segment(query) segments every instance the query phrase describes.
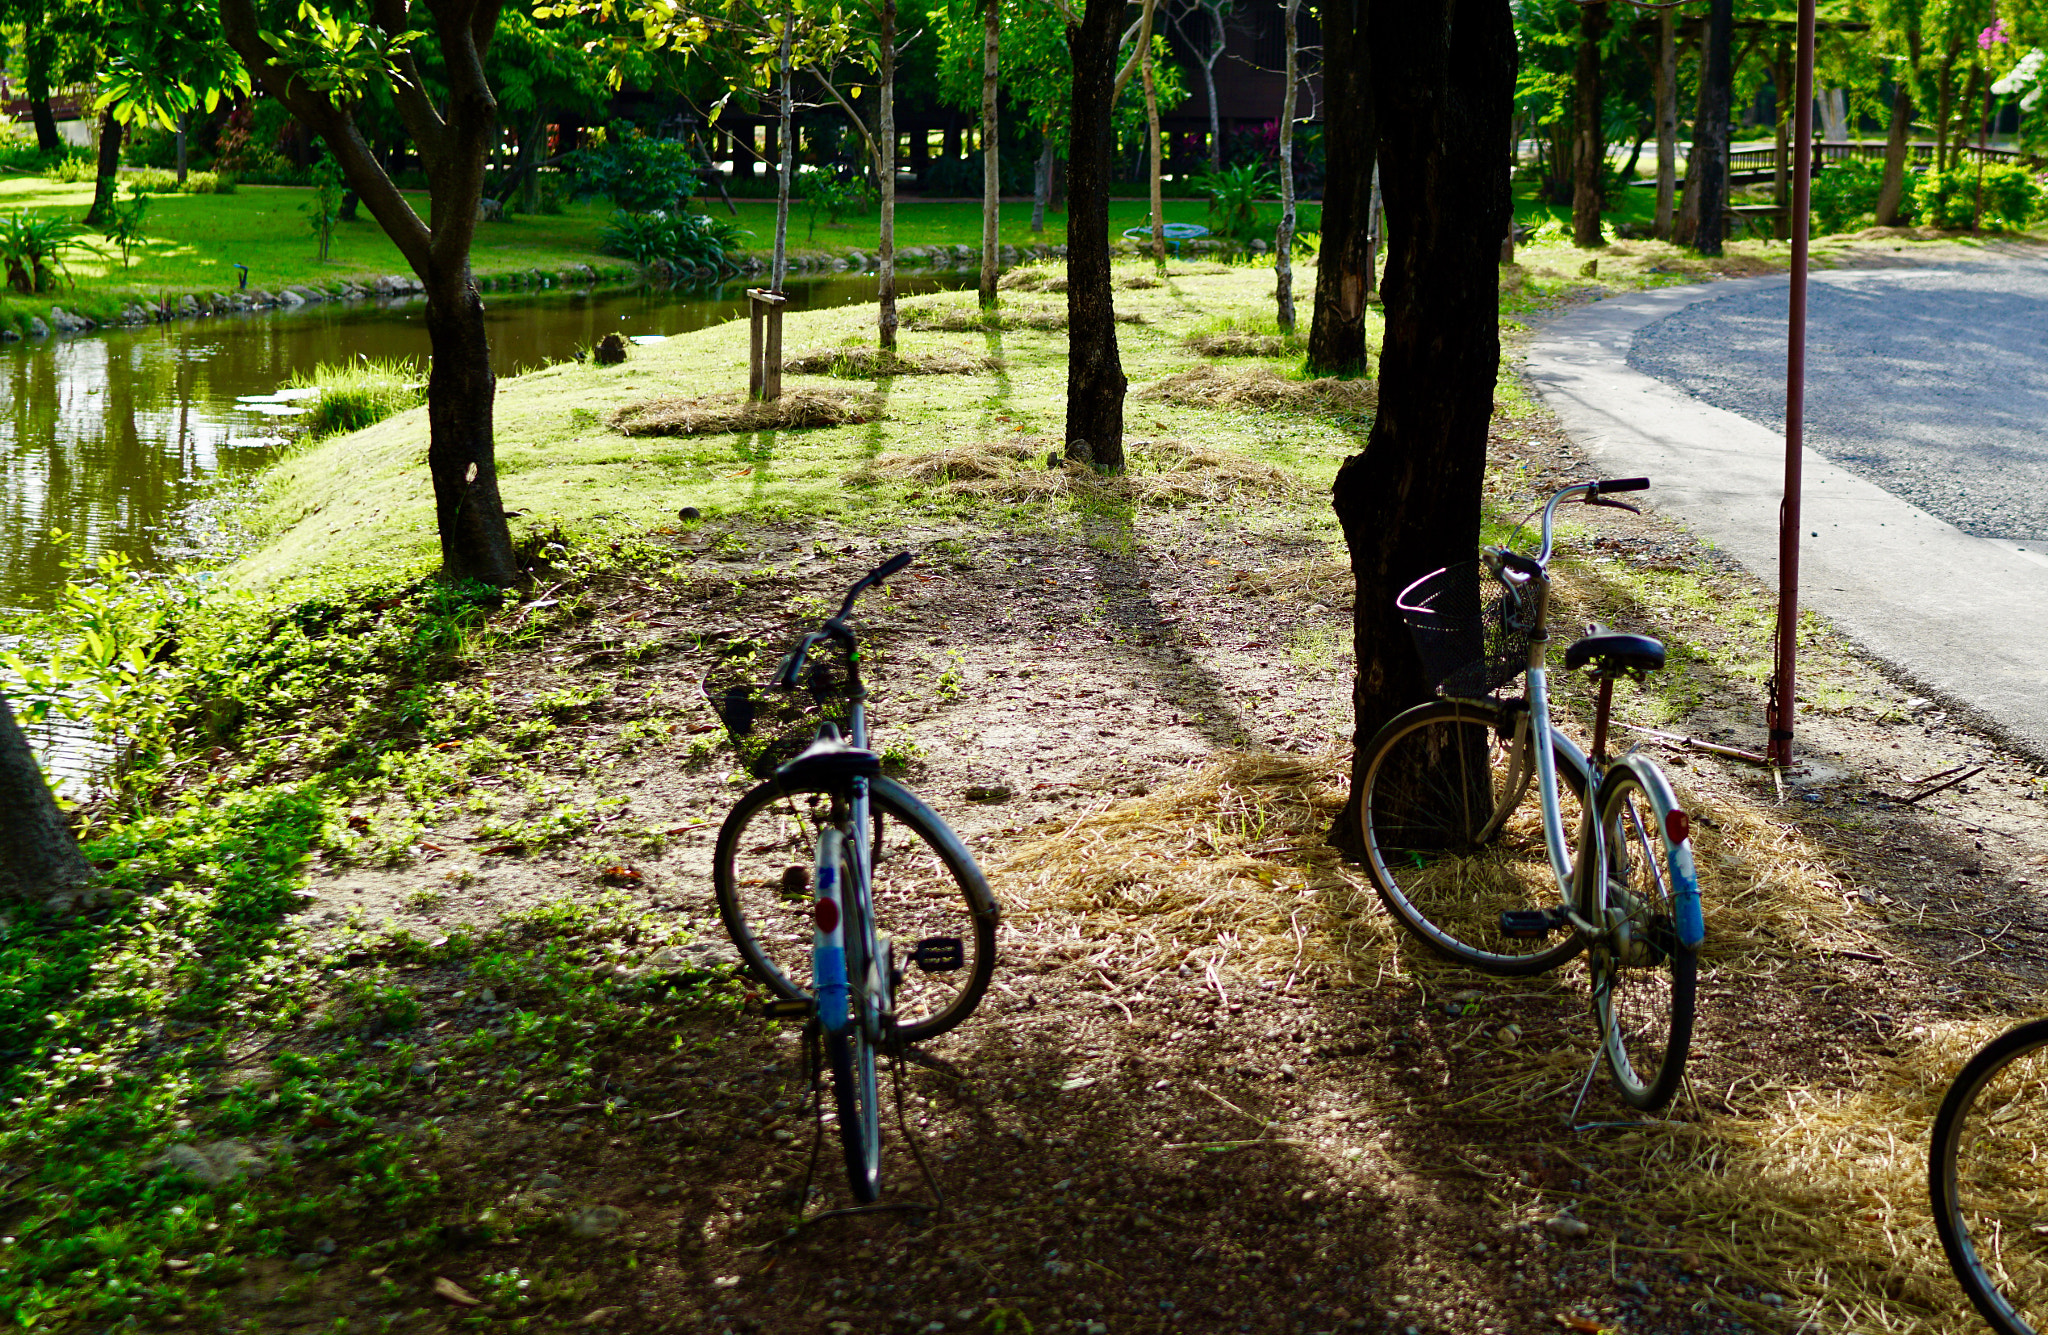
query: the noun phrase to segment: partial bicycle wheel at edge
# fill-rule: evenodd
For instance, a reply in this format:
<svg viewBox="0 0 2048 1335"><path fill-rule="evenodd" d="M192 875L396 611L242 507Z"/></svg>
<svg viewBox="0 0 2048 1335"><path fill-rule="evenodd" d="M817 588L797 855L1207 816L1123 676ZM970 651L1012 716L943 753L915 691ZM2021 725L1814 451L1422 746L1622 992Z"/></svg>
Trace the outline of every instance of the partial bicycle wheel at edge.
<svg viewBox="0 0 2048 1335"><path fill-rule="evenodd" d="M1501 974L1532 974L1554 968L1576 953L1581 944L1569 928L1535 939L1510 937L1501 930L1502 911L1552 909L1560 899L1530 778L1528 716L1483 702L1436 701L1407 710L1384 726L1371 744L1359 813L1368 870L1388 910L1436 952L1471 967ZM1557 750L1566 838L1577 834L1583 777L1573 758Z"/></svg>
<svg viewBox="0 0 2048 1335"><path fill-rule="evenodd" d="M871 1014L878 1003L872 995L869 938L858 904L849 898L844 921L845 965L851 992L850 1022L841 1033L826 1032L824 1042L833 1088L835 1112L852 1195L859 1204L873 1203L879 1193L881 1108L877 1090L876 1053L870 1029ZM844 885L848 874L842 839L837 831L827 831L819 839L817 860L821 869L828 858L840 867L837 879Z"/></svg>
<svg viewBox="0 0 2048 1335"><path fill-rule="evenodd" d="M1929 1185L1938 1233L1952 1269L1980 1315L2000 1335L2041 1335L2048 1330L2048 1167L2041 1150L2048 1142L2048 1018L2024 1023L1993 1040L1973 1057L1949 1088L1935 1122L1929 1156Z"/></svg>
<svg viewBox="0 0 2048 1335"><path fill-rule="evenodd" d="M871 781L872 829L877 840L872 892L877 931L893 939L895 959L904 976L895 993L899 1037L915 1043L948 1031L972 1013L987 987L994 968L997 909L982 873L958 837L910 791L885 777ZM812 929L811 867L818 835L831 815L831 793L815 788L785 789L771 780L743 794L721 827L714 855L714 888L723 924L751 973L784 1000L805 1000L810 996ZM919 939L951 937L961 941L962 968L928 973L908 958Z"/></svg>
<svg viewBox="0 0 2048 1335"><path fill-rule="evenodd" d="M1643 781L1624 759L1607 773L1598 798L1605 859L1605 929L1587 944L1593 1003L1605 1055L1618 1092L1631 1107L1654 1112L1669 1103L1682 1081L1693 1029L1697 965L1697 949L1679 942L1677 906L1665 824ZM1587 906L1581 912L1598 924L1603 909Z"/></svg>

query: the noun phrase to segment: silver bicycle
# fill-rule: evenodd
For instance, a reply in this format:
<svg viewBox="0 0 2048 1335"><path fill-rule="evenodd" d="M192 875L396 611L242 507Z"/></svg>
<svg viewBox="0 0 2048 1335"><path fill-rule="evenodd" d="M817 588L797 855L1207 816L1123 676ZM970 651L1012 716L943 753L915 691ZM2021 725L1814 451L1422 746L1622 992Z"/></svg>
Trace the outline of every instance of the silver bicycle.
<svg viewBox="0 0 2048 1335"><path fill-rule="evenodd" d="M1592 753L1588 756L1552 723L1546 660L1554 516L1560 503L1575 501L1636 511L1608 494L1647 489L1647 478L1580 482L1554 493L1542 509L1540 551L1527 557L1506 546L1482 548L1480 559L1434 572L1404 590L1397 601L1439 696L1392 719L1371 742L1359 810L1368 869L1389 910L1437 953L1480 970L1519 976L1549 970L1586 950L1601 1053L1624 1100L1651 1111L1667 1105L1681 1083L1692 1034L1697 954L1705 932L1686 815L1662 771L1646 755L1606 753L1613 681L1663 668L1665 647L1652 637L1594 627L1564 652L1565 670L1587 669L1598 684ZM1504 699L1499 692L1524 676L1526 695Z"/></svg>

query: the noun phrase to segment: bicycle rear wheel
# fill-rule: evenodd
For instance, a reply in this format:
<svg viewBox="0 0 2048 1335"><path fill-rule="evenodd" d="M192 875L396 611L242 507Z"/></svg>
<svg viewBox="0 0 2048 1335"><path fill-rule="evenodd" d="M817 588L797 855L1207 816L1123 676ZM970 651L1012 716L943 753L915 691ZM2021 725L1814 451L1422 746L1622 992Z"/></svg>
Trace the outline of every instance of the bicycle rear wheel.
<svg viewBox="0 0 2048 1335"><path fill-rule="evenodd" d="M862 910L841 833L831 828L822 833L817 844L817 867L820 878L828 866L835 867L841 907L845 965L850 992L849 1022L841 1032L826 1031L824 1038L827 1061L831 1073L838 1127L852 1194L861 1205L875 1201L879 1191L881 1118L877 1089L875 1044L876 981L871 975L873 931Z"/></svg>
<svg viewBox="0 0 2048 1335"><path fill-rule="evenodd" d="M1408 710L1388 723L1373 741L1359 808L1368 870L1388 910L1436 952L1471 967L1502 974L1530 974L1554 968L1577 952L1581 943L1569 927L1535 938L1511 937L1503 930L1502 912L1540 909L1557 903L1558 891L1544 836L1539 802L1523 800L1532 787L1531 728L1526 710L1509 710L1484 702L1436 701ZM1577 757L1560 746L1555 749L1567 839L1579 828L1578 800L1586 782Z"/></svg>
<svg viewBox="0 0 2048 1335"><path fill-rule="evenodd" d="M1632 1107L1659 1110L1669 1102L1682 1080L1694 1019L1697 951L1679 940L1675 879L1667 852L1665 825L1641 779L1625 759L1608 772L1598 797L1605 877L1605 901L1581 913L1604 929L1587 945L1593 1000L1603 1051L1619 1093Z"/></svg>
<svg viewBox="0 0 2048 1335"><path fill-rule="evenodd" d="M983 875L958 837L912 793L888 778L870 780L874 861L871 888L875 932L892 938L903 977L895 986L898 1034L904 1042L918 1042L948 1031L972 1013L988 986L994 965L997 908ZM723 923L750 972L783 1000L809 1000L811 971L811 866L819 833L831 820L833 792L817 787L786 788L771 780L745 793L722 825L714 854L713 883ZM930 937L960 942L959 966L927 968L914 962L913 946Z"/></svg>
<svg viewBox="0 0 2048 1335"><path fill-rule="evenodd" d="M2000 1335L2037 1335L2048 1330L2048 1167L2040 1148L2048 1142L2048 1019L2030 1021L2000 1036L1976 1054L1950 1086L1935 1122L1929 1156L1929 1183L1938 1232L1951 1267L1978 1312Z"/></svg>

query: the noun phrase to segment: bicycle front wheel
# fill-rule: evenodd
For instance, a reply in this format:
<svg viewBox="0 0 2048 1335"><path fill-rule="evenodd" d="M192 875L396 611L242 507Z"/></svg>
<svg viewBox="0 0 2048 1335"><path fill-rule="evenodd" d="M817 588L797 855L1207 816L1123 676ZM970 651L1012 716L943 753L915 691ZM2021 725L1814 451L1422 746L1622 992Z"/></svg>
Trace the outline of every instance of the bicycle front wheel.
<svg viewBox="0 0 2048 1335"><path fill-rule="evenodd" d="M1367 868L1388 910L1435 951L1465 965L1500 974L1534 974L1557 966L1577 952L1581 943L1568 927L1534 937L1509 936L1503 928L1502 913L1547 908L1559 900L1538 803L1522 801L1531 788L1532 729L1526 710L1509 710L1484 702L1436 701L1408 710L1389 722L1373 741L1359 806ZM1580 760L1561 745L1555 749L1563 824L1568 839L1579 827L1578 799L1585 782Z"/></svg>
<svg viewBox="0 0 2048 1335"><path fill-rule="evenodd" d="M916 1043L948 1031L972 1013L988 986L994 968L997 909L982 872L958 837L910 791L886 777L870 780L874 862L871 886L875 933L891 937L903 976L895 987L898 1038ZM722 826L714 853L713 882L722 921L751 974L784 1000L810 999L812 924L811 866L819 833L831 821L833 792L821 787L784 787L771 780L743 795ZM960 943L957 968L931 951L922 965L910 957L917 942L933 938Z"/></svg>
<svg viewBox="0 0 2048 1335"><path fill-rule="evenodd" d="M851 997L848 1022L840 1032L826 1031L824 1041L831 1076L838 1127L852 1194L861 1205L875 1201L879 1190L880 1160L880 1114L876 1075L877 989L883 985L874 974L873 929L862 910L859 896L852 892L852 872L841 832L829 828L818 838L816 867L821 878L827 866L837 868L835 880L842 889L844 959Z"/></svg>
<svg viewBox="0 0 2048 1335"><path fill-rule="evenodd" d="M1604 860L1594 871L1604 871L1605 901L1583 914L1602 929L1588 947L1593 1002L1604 1054L1618 1091L1629 1105L1644 1110L1662 1109L1674 1095L1683 1076L1694 1020L1697 951L1680 940L1676 880L1666 841L1666 825L1642 779L1626 759L1609 771L1598 798Z"/></svg>
<svg viewBox="0 0 2048 1335"><path fill-rule="evenodd" d="M2048 1163L2041 1148L2048 1143L2048 1019L2030 1021L2000 1036L1976 1054L1950 1086L1935 1123L1929 1157L1930 1189L1938 1232L1952 1269L1984 1321L2002 1335L2037 1335L2048 1330Z"/></svg>

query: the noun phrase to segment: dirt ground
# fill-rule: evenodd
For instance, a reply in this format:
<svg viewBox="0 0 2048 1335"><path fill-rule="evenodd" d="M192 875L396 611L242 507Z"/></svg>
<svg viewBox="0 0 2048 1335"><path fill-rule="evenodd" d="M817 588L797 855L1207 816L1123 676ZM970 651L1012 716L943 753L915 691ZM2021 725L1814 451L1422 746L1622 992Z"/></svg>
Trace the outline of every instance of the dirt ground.
<svg viewBox="0 0 2048 1335"><path fill-rule="evenodd" d="M786 642L798 597L829 598L899 548L920 559L863 618L877 651L876 744L913 757L904 778L969 839L1005 908L995 983L977 1016L903 1067L904 1116L946 1204L786 1229L793 1212L848 1204L829 1134L803 1198L813 1140L796 1033L778 1022L681 1014L606 1072L619 1107L514 1115L475 1089L425 1088L394 1120L443 1117L435 1165L454 1196L513 1212L615 1205L629 1218L620 1232L476 1245L415 1274L333 1266L289 1313L265 1304L287 1276L258 1270L246 1295L266 1326L389 1312L384 1328L441 1329L472 1310L430 1293L437 1278L478 1292L485 1272L576 1270L595 1278L550 1308L550 1321L626 1330L1224 1332L1680 1332L1856 1328L1829 1292L1847 1283L1888 1303L1863 1329L1960 1329L1956 1295L1911 1266L1811 1271L1804 1246L1740 1236L1724 1216L1657 1186L1644 1167L1801 1101L1852 1097L1936 1024L2021 1010L2039 990L2047 858L2038 767L1817 628L1832 708L1801 720L1802 769L1787 776L1661 747L1696 818L1711 902L1690 1091L1662 1124L1573 1131L1568 1122L1593 1046L1583 987L1572 977L1490 980L1421 957L1389 924L1362 877L1321 845L1347 784L1349 578L1321 534L1254 538L1222 511L1139 511L1124 523L904 529L762 526L676 536L702 551L686 579L607 590L580 641L483 674L510 713L567 689L609 691L559 727L593 763L565 761L554 792L498 794L501 816L616 798L579 842L528 857L465 818L422 833L412 866L323 868L307 913L333 927L354 911L428 936L576 889L616 889L702 926L695 967L725 967L707 868L717 825L743 782L703 696L703 676L734 641ZM1691 571L1734 597L1755 585L1664 518L1593 517L1599 561ZM1762 734L1758 684L1708 668L1678 731L1753 748ZM455 971L419 968L429 1046L498 1024L517 997L483 993ZM1568 444L1537 420L1497 440L1499 491L1530 498L1579 472ZM893 1118L885 1143L885 1203L931 1206L932 1195ZM604 836L630 824L670 832L618 868ZM1773 874L1797 853L1801 908L1773 907ZM1920 777L1983 765L1961 784L1908 804ZM1583 1117L1632 1122L1596 1076ZM407 1299L375 1298L375 1283L402 1280Z"/></svg>

